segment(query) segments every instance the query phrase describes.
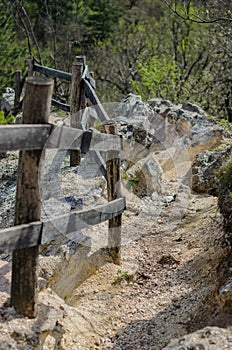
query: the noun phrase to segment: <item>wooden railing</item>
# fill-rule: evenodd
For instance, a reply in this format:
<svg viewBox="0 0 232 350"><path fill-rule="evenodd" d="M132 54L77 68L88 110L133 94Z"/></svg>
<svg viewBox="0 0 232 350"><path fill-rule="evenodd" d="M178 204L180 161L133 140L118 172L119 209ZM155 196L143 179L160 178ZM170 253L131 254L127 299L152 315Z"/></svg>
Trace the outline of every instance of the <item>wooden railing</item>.
<svg viewBox="0 0 232 350"><path fill-rule="evenodd" d="M35 317L37 313L37 280L38 246L80 229L109 220L108 247L114 263L120 264L121 254L121 217L125 207L125 199L120 197L120 151L122 147L121 138L117 135L117 129L114 122L105 120L107 116L100 104L99 107L100 115L103 122L104 133L82 130L71 127L48 125L48 118L52 97L53 83L50 79L39 77L34 77L30 73L26 83L26 89L23 106L23 125L0 126L0 151L20 150L17 183L17 189L15 211L15 226L0 230L0 251L13 251L12 265L11 303L17 311L29 317ZM90 150L95 151L97 155L104 151L107 157L105 172L107 183L108 203L98 206L93 209L78 211L52 218L45 222L41 222L41 179L45 154L44 150L50 148L69 150L71 145L72 152L86 152ZM80 107L83 90L92 101L98 101L93 88L94 83L85 66L78 86L72 94L71 112ZM48 74L61 74L52 69L33 64L33 69ZM62 77L71 79L74 86L73 76L62 71ZM74 98L78 91L79 97L77 107L75 103Z"/></svg>
<svg viewBox="0 0 232 350"><path fill-rule="evenodd" d="M78 56L77 55L72 67L72 74L36 64L34 63L34 59L30 56L28 59L28 75L32 77L34 72L38 72L49 77L58 78L67 81L71 83L71 105L62 103L53 99L52 100L52 105L63 110L71 113L71 127L82 129L82 116L87 105L88 100L94 107L100 121L103 122L110 120L102 105L95 91L96 83L86 64L86 60L85 56ZM96 163L97 163L99 167L104 177L106 173L104 160L97 149L94 153ZM74 166L80 164L80 150L71 150L70 155L70 165ZM17 80L17 74L16 77L16 87L22 85ZM16 96L19 96L21 91L16 91Z"/></svg>

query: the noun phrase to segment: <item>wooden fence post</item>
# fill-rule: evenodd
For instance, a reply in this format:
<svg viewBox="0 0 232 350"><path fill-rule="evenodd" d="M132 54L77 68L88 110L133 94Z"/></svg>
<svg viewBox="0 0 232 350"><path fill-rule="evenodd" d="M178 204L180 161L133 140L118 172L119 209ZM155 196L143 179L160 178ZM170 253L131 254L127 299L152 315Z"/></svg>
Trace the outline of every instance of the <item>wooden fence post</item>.
<svg viewBox="0 0 232 350"><path fill-rule="evenodd" d="M27 57L28 69L28 77L34 76L33 75L33 70L34 60L33 56L29 56Z"/></svg>
<svg viewBox="0 0 232 350"><path fill-rule="evenodd" d="M107 187L108 201L114 200L120 197L120 159L118 151L108 151L107 154L106 166L107 182ZM114 263L119 265L121 262L121 232L122 218L122 214L121 214L109 220L108 245L109 252L112 258ZM104 133L116 135L118 134L117 125L114 121L108 121L103 124Z"/></svg>
<svg viewBox="0 0 232 350"><path fill-rule="evenodd" d="M71 117L71 127L81 129L81 120L82 114L80 111L86 107L86 102L84 90L81 85L81 79L84 69L84 65L86 64L86 60L85 56L76 56L76 59L72 67L72 73L71 96L71 103L70 107ZM79 150L70 150L70 166L76 166L80 164L81 157Z"/></svg>
<svg viewBox="0 0 232 350"><path fill-rule="evenodd" d="M43 169L43 161L44 155L42 150L34 150L32 151L20 151L19 158L19 163L17 181L17 189L15 211L15 225L25 224L31 222L40 220L41 212L41 173ZM35 317L37 313L37 302L38 292L37 288L38 278L37 274L38 252L38 246L32 247L14 251L12 261L11 305L15 308L17 312L21 313L25 316L31 317ZM53 81L47 78L35 77L30 77L26 79L26 89L23 107L23 124L47 124L50 110L53 87Z"/></svg>
<svg viewBox="0 0 232 350"><path fill-rule="evenodd" d="M14 108L15 108L19 105L20 101L21 88L22 72L19 70L18 69L15 73L15 84L16 82L15 89L15 93L14 104Z"/></svg>

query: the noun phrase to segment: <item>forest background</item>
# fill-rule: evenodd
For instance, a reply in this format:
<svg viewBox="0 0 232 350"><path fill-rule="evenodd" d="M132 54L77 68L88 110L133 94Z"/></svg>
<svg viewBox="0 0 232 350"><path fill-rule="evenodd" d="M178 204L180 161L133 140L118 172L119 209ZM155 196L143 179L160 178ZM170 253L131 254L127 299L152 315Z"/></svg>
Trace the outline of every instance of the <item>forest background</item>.
<svg viewBox="0 0 232 350"><path fill-rule="evenodd" d="M187 100L199 104L206 112L219 118L222 123L232 122L232 0L226 0L84 0L29 0L0 0L0 39L1 43L0 58L0 95L6 86L14 87L14 72L19 69L26 73L27 66L26 59L28 55L33 55L38 63L71 73L72 64L76 55L86 55L88 65L94 73L97 84L97 92L102 102L116 102L131 92L141 95L143 99L158 97L170 100L174 103L181 103ZM55 87L56 98L66 102L70 93L69 87L61 82L56 82Z"/></svg>

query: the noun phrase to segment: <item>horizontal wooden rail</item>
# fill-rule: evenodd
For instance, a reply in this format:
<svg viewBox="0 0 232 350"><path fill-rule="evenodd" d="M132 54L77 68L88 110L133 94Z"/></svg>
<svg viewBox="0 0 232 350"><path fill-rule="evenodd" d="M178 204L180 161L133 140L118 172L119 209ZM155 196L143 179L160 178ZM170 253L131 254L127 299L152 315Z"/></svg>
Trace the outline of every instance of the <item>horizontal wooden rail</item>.
<svg viewBox="0 0 232 350"><path fill-rule="evenodd" d="M33 67L33 71L36 71L49 76L55 77L66 80L67 81L71 82L72 76L70 73L65 72L61 71L51 68L45 66L37 65L39 64L34 64Z"/></svg>
<svg viewBox="0 0 232 350"><path fill-rule="evenodd" d="M47 141L49 137L51 129L51 125L41 125L23 124L25 125L20 125L0 126L0 151L2 151L27 150L43 149L43 148Z"/></svg>
<svg viewBox="0 0 232 350"><path fill-rule="evenodd" d="M32 222L28 224L23 224L0 230L0 253L6 252L10 252L17 249L22 249L28 247L36 246L40 244L41 240L41 236L42 222L38 221L39 222Z"/></svg>
<svg viewBox="0 0 232 350"><path fill-rule="evenodd" d="M89 150L101 151L112 150L120 151L122 148L122 142L120 136L108 135L96 132L85 131L69 127L61 126L55 127L51 125L37 125L21 124L23 125L0 126L0 152L20 150L31 150L47 148L52 149L58 149L67 150L72 149L83 150L85 153ZM88 132L91 135L87 135Z"/></svg>
<svg viewBox="0 0 232 350"><path fill-rule="evenodd" d="M49 76L55 77L66 80L66 81L71 82L72 79L72 75L73 74L58 70L48 67L36 64L34 64L33 67L33 71L36 71ZM88 69L88 67L86 64L85 69L82 78L82 79L86 79L95 90L96 84L94 79L91 75Z"/></svg>
<svg viewBox="0 0 232 350"><path fill-rule="evenodd" d="M125 198L120 198L116 200L103 205L96 206L95 208L79 212L74 212L59 217L55 217L43 223L42 244L49 242L56 239L60 236L67 235L73 232L86 228L90 225L95 225L113 218L123 213L125 206Z"/></svg>
<svg viewBox="0 0 232 350"><path fill-rule="evenodd" d="M51 102L53 106L63 110L67 112L70 112L70 105L62 103L54 99L53 98Z"/></svg>
<svg viewBox="0 0 232 350"><path fill-rule="evenodd" d="M110 119L102 106L102 105L99 99L91 85L86 79L83 80L84 84L84 90L87 98L89 98L91 102L94 106L99 118L102 122L109 120L111 120Z"/></svg>
<svg viewBox="0 0 232 350"><path fill-rule="evenodd" d="M91 75L88 69L88 67L89 66L85 65L85 68L81 78L82 80L86 79L90 84L93 88L94 90L96 87L96 83L94 79Z"/></svg>
<svg viewBox="0 0 232 350"><path fill-rule="evenodd" d="M125 208L125 198L120 198L103 205L96 206L95 208L82 211L74 212L57 217L51 218L50 220L43 222L32 222L32 223L15 226L5 229L0 229L0 252L7 252L37 245L47 243L61 236L70 234L71 233L85 228L91 225L95 225L113 218L121 214Z"/></svg>

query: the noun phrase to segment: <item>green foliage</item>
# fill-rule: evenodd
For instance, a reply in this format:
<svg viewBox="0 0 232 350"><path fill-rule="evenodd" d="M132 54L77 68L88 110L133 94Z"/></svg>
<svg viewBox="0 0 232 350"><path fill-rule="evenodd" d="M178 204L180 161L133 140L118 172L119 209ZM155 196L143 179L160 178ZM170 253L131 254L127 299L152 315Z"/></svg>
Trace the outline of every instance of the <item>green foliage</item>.
<svg viewBox="0 0 232 350"><path fill-rule="evenodd" d="M100 42L108 38L114 31L119 20L122 15L119 5L119 1L105 0L88 0L83 3L84 8L83 15L83 22L82 29L83 27L82 41L82 45L85 47L96 45Z"/></svg>
<svg viewBox="0 0 232 350"><path fill-rule="evenodd" d="M231 162L226 165L219 171L217 175L219 180L218 183L218 203L220 210L223 215L223 220L224 228L226 232L232 232L232 162Z"/></svg>
<svg viewBox="0 0 232 350"><path fill-rule="evenodd" d="M139 183L140 179L141 178L135 177L130 176L126 171L123 175L123 179L127 180L133 192L136 188L136 185Z"/></svg>
<svg viewBox="0 0 232 350"><path fill-rule="evenodd" d="M97 93L102 101L117 101L130 92L141 94L144 99L160 96L178 103L189 100L198 104L206 111L222 120L232 122L232 99L231 82L232 60L231 21L224 21L201 24L179 18L214 18L218 16L230 17L232 12L232 4L230 0L222 2L218 0L193 1L131 0L76 0L58 1L35 0L16 1L10 0L0 2L0 38L3 45L0 53L1 71L0 93L4 87L14 84L12 72L23 67L26 54L31 53L44 64L70 72L75 55L86 55L88 64L95 73L97 84ZM55 81L55 87L63 97L69 96L69 89ZM179 16L175 14L164 4L168 2L173 5ZM25 40L28 46L26 51Z"/></svg>
<svg viewBox="0 0 232 350"><path fill-rule="evenodd" d="M219 122L219 126L220 125L227 129L231 129L231 126L228 120L223 118L221 118Z"/></svg>
<svg viewBox="0 0 232 350"><path fill-rule="evenodd" d="M218 173L217 174L218 180L219 178L220 188L227 191L229 196L229 194L232 190L232 162L231 162L222 167Z"/></svg>
<svg viewBox="0 0 232 350"><path fill-rule="evenodd" d="M3 4L3 2L0 2L0 40L1 44L0 57L0 78L0 95L2 95L5 87L9 86L14 88L15 82L14 72L19 69L24 69L27 49L24 40L19 41L16 34L14 30L14 21L13 14L10 7Z"/></svg>
<svg viewBox="0 0 232 350"><path fill-rule="evenodd" d="M0 125L5 125L14 123L15 118L12 115L7 118L6 119L3 111L0 111Z"/></svg>
<svg viewBox="0 0 232 350"><path fill-rule="evenodd" d="M119 269L117 272L117 276L116 277L112 283L115 286L122 283L122 281L126 281L129 285L130 279L129 275L127 271L123 272Z"/></svg>
<svg viewBox="0 0 232 350"><path fill-rule="evenodd" d="M170 60L165 56L160 56L156 55L152 56L148 63L141 59L137 62L138 66L138 72L141 78L141 81L135 80L131 80L131 84L135 92L141 95L144 99L148 99L149 97L154 96L166 98L168 96L169 99L175 99L178 89L178 84L180 77L176 64L174 60ZM171 97L170 92L172 95Z"/></svg>

